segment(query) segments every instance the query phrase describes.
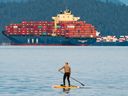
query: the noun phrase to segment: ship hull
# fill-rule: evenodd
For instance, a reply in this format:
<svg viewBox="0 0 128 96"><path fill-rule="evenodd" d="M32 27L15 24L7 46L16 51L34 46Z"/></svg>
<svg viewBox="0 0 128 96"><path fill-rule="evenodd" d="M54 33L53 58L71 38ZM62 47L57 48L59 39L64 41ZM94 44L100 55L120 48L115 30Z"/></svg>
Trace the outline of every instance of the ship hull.
<svg viewBox="0 0 128 96"><path fill-rule="evenodd" d="M74 46L85 46L90 45L96 42L96 38L72 38L60 36L33 36L35 35L31 36L33 35L28 36L24 35L26 36L20 35L9 35L9 36L5 34L4 34L9 40L10 38L11 44L20 45L67 45L71 46L69 45Z"/></svg>

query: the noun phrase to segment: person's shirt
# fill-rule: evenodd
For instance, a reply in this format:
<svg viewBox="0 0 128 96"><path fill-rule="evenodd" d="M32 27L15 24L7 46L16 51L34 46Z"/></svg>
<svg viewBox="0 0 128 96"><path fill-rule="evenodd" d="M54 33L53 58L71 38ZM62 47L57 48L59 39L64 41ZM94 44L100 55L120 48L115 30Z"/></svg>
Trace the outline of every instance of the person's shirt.
<svg viewBox="0 0 128 96"><path fill-rule="evenodd" d="M63 69L64 69L64 72L67 73L71 73L71 69L69 65L64 65L63 67L59 69L59 71Z"/></svg>

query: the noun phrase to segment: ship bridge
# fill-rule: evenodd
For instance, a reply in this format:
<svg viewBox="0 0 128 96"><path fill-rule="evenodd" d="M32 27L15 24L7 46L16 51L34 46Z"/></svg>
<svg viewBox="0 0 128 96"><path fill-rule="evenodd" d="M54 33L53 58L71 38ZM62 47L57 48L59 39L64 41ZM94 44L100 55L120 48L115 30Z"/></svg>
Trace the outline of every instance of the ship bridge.
<svg viewBox="0 0 128 96"><path fill-rule="evenodd" d="M52 17L52 18L55 22L66 21L77 21L81 18L79 17L75 17L69 9L65 10L64 12L62 12L55 17Z"/></svg>

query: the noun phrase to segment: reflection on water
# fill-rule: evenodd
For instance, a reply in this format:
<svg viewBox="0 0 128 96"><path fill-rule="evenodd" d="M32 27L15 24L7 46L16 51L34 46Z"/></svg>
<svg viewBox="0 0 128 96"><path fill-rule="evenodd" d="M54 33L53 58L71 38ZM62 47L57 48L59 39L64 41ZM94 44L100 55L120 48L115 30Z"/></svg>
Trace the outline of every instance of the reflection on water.
<svg viewBox="0 0 128 96"><path fill-rule="evenodd" d="M70 92L70 88L64 89L66 88L63 88L63 92L67 94Z"/></svg>

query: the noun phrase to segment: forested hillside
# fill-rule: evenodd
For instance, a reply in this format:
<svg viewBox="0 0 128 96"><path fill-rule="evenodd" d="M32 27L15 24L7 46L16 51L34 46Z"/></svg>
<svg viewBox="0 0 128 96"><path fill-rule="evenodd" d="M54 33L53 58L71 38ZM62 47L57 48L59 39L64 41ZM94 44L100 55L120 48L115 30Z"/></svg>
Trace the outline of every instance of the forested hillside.
<svg viewBox="0 0 128 96"><path fill-rule="evenodd" d="M65 10L65 8L69 8L75 16L80 16L82 21L83 19L89 23L92 23L96 28L97 30L101 32L102 35L127 35L128 33L128 6L124 5L118 5L113 3L107 2L108 3L101 2L98 0L57 0L29 0L26 2L16 2L0 3L0 31L4 30L4 26L9 24L12 23L19 23L24 20L29 21L33 20L31 21L46 20L51 21L51 17L54 16L62 10ZM0 37L2 40L2 34L0 34L1 35Z"/></svg>

